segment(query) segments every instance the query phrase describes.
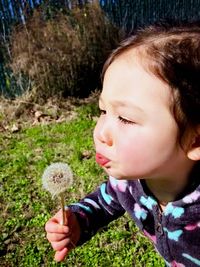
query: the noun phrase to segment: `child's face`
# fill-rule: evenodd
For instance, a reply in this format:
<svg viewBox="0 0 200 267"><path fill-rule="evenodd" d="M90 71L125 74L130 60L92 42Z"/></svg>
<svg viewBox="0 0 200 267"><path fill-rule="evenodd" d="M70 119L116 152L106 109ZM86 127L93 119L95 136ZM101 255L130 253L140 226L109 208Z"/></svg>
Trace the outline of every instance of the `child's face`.
<svg viewBox="0 0 200 267"><path fill-rule="evenodd" d="M94 131L94 141L97 154L97 161L101 164L108 174L120 179L151 178L163 177L166 178L172 176L174 172L188 160L177 141L178 132L178 128L170 108L172 100L170 90L167 85L152 74L146 71L142 66L138 57L134 52L128 52L114 60L107 70L104 78L103 89L101 94L99 103L101 114Z"/></svg>

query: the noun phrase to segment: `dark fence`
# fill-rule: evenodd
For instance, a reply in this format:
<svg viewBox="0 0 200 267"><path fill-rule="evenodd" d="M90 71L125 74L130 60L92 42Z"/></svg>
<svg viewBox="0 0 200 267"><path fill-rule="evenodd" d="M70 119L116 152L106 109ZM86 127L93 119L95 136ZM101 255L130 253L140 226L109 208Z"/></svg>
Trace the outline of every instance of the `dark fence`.
<svg viewBox="0 0 200 267"><path fill-rule="evenodd" d="M147 25L159 20L165 19L195 20L200 19L200 0L98 0L101 6L111 21L128 33L140 26ZM9 60L9 51L6 50L6 45L9 41L9 35L11 27L17 23L21 23L25 24L27 17L31 15L33 9L41 5L45 8L62 10L63 9L71 9L75 5L83 6L84 4L94 1L92 0L45 0L0 0L0 94L9 95L20 93L18 86L15 82L10 69L6 68L6 61Z"/></svg>
<svg viewBox="0 0 200 267"><path fill-rule="evenodd" d="M138 27L150 24L159 20L166 19L178 20L176 19L185 20L196 20L200 19L200 0L123 0L99 0L102 7L108 15L111 20L116 23L119 27L124 29L127 33Z"/></svg>

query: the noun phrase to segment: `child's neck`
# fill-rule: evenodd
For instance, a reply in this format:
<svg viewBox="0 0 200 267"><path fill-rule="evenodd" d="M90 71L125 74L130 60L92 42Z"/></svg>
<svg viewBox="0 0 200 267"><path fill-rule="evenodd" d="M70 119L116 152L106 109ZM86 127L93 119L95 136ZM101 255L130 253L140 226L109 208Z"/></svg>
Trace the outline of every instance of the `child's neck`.
<svg viewBox="0 0 200 267"><path fill-rule="evenodd" d="M145 182L148 188L155 197L156 197L160 204L165 205L169 202L174 201L179 194L184 190L187 184L187 181L181 181L181 183L174 183L174 181L164 180L154 180L147 179Z"/></svg>
<svg viewBox="0 0 200 267"><path fill-rule="evenodd" d="M180 176L176 175L176 177L168 179L145 179L145 183L148 189L156 198L161 206L161 207L165 207L169 201L170 202L171 202L183 197L185 192L186 193L187 193L191 190L193 190L193 187L197 186L197 182L195 183L196 178L195 178L197 173L198 175L199 171L199 164L195 166L194 166L192 170L191 169L183 175L184 174L178 175Z"/></svg>

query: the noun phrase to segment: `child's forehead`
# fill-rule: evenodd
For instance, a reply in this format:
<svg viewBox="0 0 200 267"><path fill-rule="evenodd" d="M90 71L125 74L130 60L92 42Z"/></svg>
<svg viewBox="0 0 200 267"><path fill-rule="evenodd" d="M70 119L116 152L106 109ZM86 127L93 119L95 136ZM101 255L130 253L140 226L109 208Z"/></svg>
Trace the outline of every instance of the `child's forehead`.
<svg viewBox="0 0 200 267"><path fill-rule="evenodd" d="M111 64L115 63L116 64L126 61L128 63L133 63L141 66L144 70L152 75L153 75L157 74L155 72L151 66L155 64L153 63L156 62L148 53L147 48L143 45L144 46L132 47L128 48L130 49L125 50L114 58Z"/></svg>
<svg viewBox="0 0 200 267"><path fill-rule="evenodd" d="M154 79L158 80L166 86L172 95L174 95L173 89L172 89L170 84L165 76L165 66L158 59L151 55L149 49L148 51L148 46L142 45L141 46L135 47L130 48L124 51L115 58L113 60L110 65L114 64L120 67L120 64L128 64L130 67L130 69L135 67L136 66L142 69L151 76L155 78ZM173 99L174 97L170 98Z"/></svg>
<svg viewBox="0 0 200 267"><path fill-rule="evenodd" d="M105 72L105 76L109 76L110 72L110 69L115 70L117 70L121 68L123 71L124 66L128 66L128 72L130 69L130 71L136 68L141 69L145 72L156 79L160 80L163 83L168 86L170 85L165 81L162 77L158 75L156 68L154 68L157 64L156 60L153 59L143 47L133 47L135 48L130 48L115 57Z"/></svg>
<svg viewBox="0 0 200 267"><path fill-rule="evenodd" d="M140 57L140 54L138 54L138 51L134 50L129 53L123 54L118 57L111 63L106 72L104 77L103 90L103 95L109 96L111 98L115 98L116 94L121 97L132 97L145 95L153 96L155 102L159 98L165 99L168 104L170 103L170 107L173 100L172 91L168 84L161 79L148 69L148 67L143 61L143 57Z"/></svg>

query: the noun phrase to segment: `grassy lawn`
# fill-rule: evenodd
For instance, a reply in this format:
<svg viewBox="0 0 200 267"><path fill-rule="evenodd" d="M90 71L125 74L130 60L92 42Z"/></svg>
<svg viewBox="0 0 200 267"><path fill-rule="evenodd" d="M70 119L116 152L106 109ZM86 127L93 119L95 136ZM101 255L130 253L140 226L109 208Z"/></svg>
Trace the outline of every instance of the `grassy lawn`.
<svg viewBox="0 0 200 267"><path fill-rule="evenodd" d="M55 263L53 260L54 253L45 237L44 226L46 221L59 209L58 202L52 199L48 192L44 191L41 184L41 176L46 166L54 162L68 162L74 173L74 183L66 195L66 203L71 203L93 190L99 183L106 179L105 175L95 162L92 135L92 130L95 124L93 117L96 111L93 105L88 104L77 108L78 116L69 122L51 123L47 125L43 125L24 127L18 132L12 133L8 131L0 132L0 210L1 214L0 219L0 266L10 267L15 266L33 267L38 266L74 266L98 267L115 266L160 267L164 266L163 262L154 250L152 246L146 238L141 234L127 215L112 223L105 229L100 232L87 243L71 252L67 259L62 263Z"/></svg>

